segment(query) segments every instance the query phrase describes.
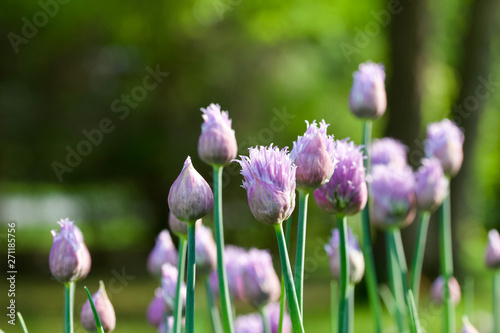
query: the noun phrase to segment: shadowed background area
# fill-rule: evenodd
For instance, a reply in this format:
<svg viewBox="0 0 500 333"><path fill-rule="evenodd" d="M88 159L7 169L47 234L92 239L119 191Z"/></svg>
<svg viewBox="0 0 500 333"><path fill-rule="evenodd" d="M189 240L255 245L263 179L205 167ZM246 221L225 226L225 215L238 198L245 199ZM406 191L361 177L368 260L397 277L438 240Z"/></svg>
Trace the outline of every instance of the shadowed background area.
<svg viewBox="0 0 500 333"><path fill-rule="evenodd" d="M124 270L131 280L121 279L113 296L116 302L119 332L145 331L144 311L156 284L147 274L144 262L158 232L165 227L168 215L167 194L187 155L191 155L195 168L211 183L211 169L197 157L197 143L202 121L200 108L216 102L232 117L240 154L246 154L248 146L273 144L291 147L293 141L307 129L304 120L325 119L336 138L349 137L360 144L362 124L348 112L347 101L353 73L362 61L383 62L387 71L388 111L374 126L375 137L393 136L409 145L409 162L416 167L422 157L426 123L451 116L465 132L465 161L461 172L452 182L455 263L461 285L468 275L476 279L476 298L489 300L484 282L490 278L482 262L487 229L500 227L499 115L500 67L499 19L498 0L451 1L329 1L301 2L218 0L144 2L52 0L30 1L4 0L0 6L0 223L5 230L9 221L17 222L18 308L39 332L57 331L45 325L58 321L62 308L62 288L51 279L47 261L52 240L49 232L60 218L70 217L81 227L93 259L93 267L86 284L96 290L99 278L107 284ZM305 327L315 333L328 328L328 263L323 247L335 222L311 201L306 258ZM248 208L238 164L232 163L224 173L224 216L227 243L270 249L276 261L277 250L272 229L255 221ZM437 274L437 233L431 224L423 282L427 286ZM376 236L376 257L382 282L385 275L382 237ZM408 257L412 254L415 224L403 232ZM360 317L369 315L364 306L365 294L363 282L358 291ZM424 303L428 323L440 313ZM6 248L4 231L0 231L2 251ZM350 221L355 231L360 231L357 218ZM43 306L48 298L55 300L50 307ZM238 313L250 310L238 304ZM204 222L212 226L211 215ZM83 289L76 295L83 301ZM203 300L196 311L203 311ZM361 323L355 331L364 331Z"/></svg>

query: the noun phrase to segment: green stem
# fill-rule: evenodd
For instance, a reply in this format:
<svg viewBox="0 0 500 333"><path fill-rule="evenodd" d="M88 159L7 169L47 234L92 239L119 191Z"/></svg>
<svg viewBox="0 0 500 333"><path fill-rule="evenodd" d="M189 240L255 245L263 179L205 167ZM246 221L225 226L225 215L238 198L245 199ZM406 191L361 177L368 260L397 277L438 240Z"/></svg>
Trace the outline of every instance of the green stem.
<svg viewBox="0 0 500 333"><path fill-rule="evenodd" d="M421 333L422 330L419 322L418 313L415 302L415 299L412 291L408 289L407 296L409 307L410 320L412 324L411 328L413 333Z"/></svg>
<svg viewBox="0 0 500 333"><path fill-rule="evenodd" d="M28 330L24 321L23 317L20 312L17 312L17 317L22 329L23 333L28 333Z"/></svg>
<svg viewBox="0 0 500 333"><path fill-rule="evenodd" d="M187 240L186 236L180 236L179 239L178 262L178 274L176 290L175 302L173 315L174 317L174 325L172 331L174 333L181 333L182 319L182 309L183 303L181 299L181 288L184 278L186 263Z"/></svg>
<svg viewBox="0 0 500 333"><path fill-rule="evenodd" d="M297 242L295 268L295 284L297 297L300 311L303 315L303 291L304 269L305 251L306 237L307 217L307 213L309 192L303 190L299 190L299 211L297 237Z"/></svg>
<svg viewBox="0 0 500 333"><path fill-rule="evenodd" d="M455 332L455 308L450 296L449 284L449 280L453 275L452 241L451 237L451 225L450 202L450 196L447 194L440 208L440 221L439 225L440 233L440 254L441 274L444 279L444 306L445 304L443 323L443 331L446 333L450 333Z"/></svg>
<svg viewBox="0 0 500 333"><path fill-rule="evenodd" d="M347 220L345 216L339 214L337 217L338 219L338 224L340 239L340 266L339 301L338 324L338 333L348 333L349 331L348 319L349 293L349 278L350 274L349 269L348 255L347 240Z"/></svg>
<svg viewBox="0 0 500 333"><path fill-rule="evenodd" d="M265 312L265 307L263 306L259 308L259 312L261 316L263 325L263 333L271 333L270 324L271 323L267 320Z"/></svg>
<svg viewBox="0 0 500 333"><path fill-rule="evenodd" d="M84 286L84 289L87 295L93 314L96 326L97 332L100 333L104 333L104 330L100 319L94 303L91 294L86 286ZM100 284L102 284L102 281L100 281Z"/></svg>
<svg viewBox="0 0 500 333"><path fill-rule="evenodd" d="M281 276L281 284L280 305L280 315L279 322L278 333L282 333L283 329L283 324L284 316L286 309L286 300L285 285L284 281L283 274ZM291 226L292 220L291 216L287 219L286 223L286 227L285 238L286 247L289 248L289 244L291 231Z"/></svg>
<svg viewBox="0 0 500 333"><path fill-rule="evenodd" d="M494 326L494 332L500 332L500 270L496 268L494 275L494 284L493 288L494 292L493 296L494 300L493 310Z"/></svg>
<svg viewBox="0 0 500 333"><path fill-rule="evenodd" d="M217 268L219 287L219 291L221 306L223 328L226 333L230 333L234 332L232 307L227 282L227 277L224 262L224 234L223 223L222 200L222 178L223 166L213 166L214 184L214 221L215 237L217 248Z"/></svg>
<svg viewBox="0 0 500 333"><path fill-rule="evenodd" d="M353 333L354 329L354 299L355 293L354 295L355 288L354 284L350 283L348 288L349 292L349 304L348 308L349 308L348 314L349 332L349 333Z"/></svg>
<svg viewBox="0 0 500 333"><path fill-rule="evenodd" d="M75 282L64 283L65 287L64 318L64 333L73 333L74 328L73 319L74 300Z"/></svg>
<svg viewBox="0 0 500 333"><path fill-rule="evenodd" d="M205 287L207 298L208 308L210 320L213 332L216 333L222 332L222 325L221 323L219 311L217 306L214 300L214 296L213 291L210 285L208 276L206 277L205 278Z"/></svg>
<svg viewBox="0 0 500 333"><path fill-rule="evenodd" d="M395 244L393 237L393 233L390 231L385 231L387 251L388 263L389 276L390 284L394 299L395 303L395 317L398 328L398 332L404 332L404 304L401 303L404 297L402 288L401 283L400 274L398 274L399 269L399 265L397 259L397 252Z"/></svg>
<svg viewBox="0 0 500 333"><path fill-rule="evenodd" d="M195 258L195 222L188 222L188 237L187 266L187 286L186 309L186 333L194 333L194 317L195 295L195 275L196 271Z"/></svg>
<svg viewBox="0 0 500 333"><path fill-rule="evenodd" d="M336 333L336 317L338 313L338 300L337 289L337 285L336 281L332 279L330 283L330 302L331 310L330 308L331 329L331 333Z"/></svg>
<svg viewBox="0 0 500 333"><path fill-rule="evenodd" d="M372 316L375 321L375 331L378 333L382 333L382 311L377 289L378 287L377 278L376 274L371 241L371 237L369 213L369 203L367 203L362 213L362 249L365 262L365 275L370 306L373 312ZM365 120L363 126L363 134L362 143L364 147L364 153L365 157L364 162L365 169L367 176L370 172L371 164L368 149L371 143L372 121L370 120Z"/></svg>
<svg viewBox="0 0 500 333"><path fill-rule="evenodd" d="M290 315L292 323L293 333L304 333L301 313L298 305L292 273L287 249L281 223L274 225L275 230L278 244L283 275L285 283L285 287L287 298L288 306L290 310Z"/></svg>
<svg viewBox="0 0 500 333"><path fill-rule="evenodd" d="M424 256L427 234L430 217L430 212L426 211L421 213L419 227L415 252L412 264L411 279L411 289L413 293L416 307L418 308L419 296L419 291L422 268Z"/></svg>

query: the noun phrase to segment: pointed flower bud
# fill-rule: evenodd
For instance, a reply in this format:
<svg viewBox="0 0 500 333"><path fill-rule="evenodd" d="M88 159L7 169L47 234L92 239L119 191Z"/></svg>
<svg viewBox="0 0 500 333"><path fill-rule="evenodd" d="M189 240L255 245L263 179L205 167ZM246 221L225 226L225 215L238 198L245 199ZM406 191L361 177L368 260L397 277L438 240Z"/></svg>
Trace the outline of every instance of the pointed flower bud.
<svg viewBox="0 0 500 333"><path fill-rule="evenodd" d="M444 119L440 122L432 123L427 126L427 139L425 142L425 148L426 154L430 157L435 157L439 160L446 175L453 176L457 174L461 167L463 160L463 150L464 134L456 125L456 124L448 119Z"/></svg>
<svg viewBox="0 0 500 333"><path fill-rule="evenodd" d="M271 144L269 147L249 148L249 157L241 156L241 160L237 160L240 164L242 168L241 173L244 177L243 186L247 191L248 202L253 216L259 221L265 224L277 224L287 219L291 214L295 206L296 170L296 166L292 162L287 152L287 148L280 150Z"/></svg>
<svg viewBox="0 0 500 333"><path fill-rule="evenodd" d="M247 301L255 307L259 308L269 302L278 300L281 293L281 286L280 281L273 266L273 263L269 252L263 250L251 249L248 253L248 259L243 269L243 278L244 290Z"/></svg>
<svg viewBox="0 0 500 333"><path fill-rule="evenodd" d="M363 165L363 154L358 146L353 143L346 140L342 140L335 143L334 158L338 162L335 170L329 181L314 192L314 198L319 207L328 213L335 214L354 215L363 209L366 205L368 193L367 186L365 180L365 169Z"/></svg>
<svg viewBox="0 0 500 333"><path fill-rule="evenodd" d="M359 65L359 70L354 73L353 85L350 92L349 101L350 110L356 117L366 119L378 119L386 112L387 101L384 80L385 82L385 74L383 65L368 61Z"/></svg>
<svg viewBox="0 0 500 333"><path fill-rule="evenodd" d="M217 255L216 244L211 229L204 226L200 225L195 234L196 241L195 244L195 250L196 272L202 276L208 275L211 271L216 269L217 265Z"/></svg>
<svg viewBox="0 0 500 333"><path fill-rule="evenodd" d="M177 265L178 256L176 248L172 240L168 230L162 230L158 236L154 247L151 251L148 257L147 262L147 268L150 274L154 277L161 278L161 271L163 264L168 263L172 265Z"/></svg>
<svg viewBox="0 0 500 333"><path fill-rule="evenodd" d="M116 318L114 309L107 295L104 284L101 280L100 282L100 286L97 292L92 295L92 300L95 306L97 312L99 316L104 332L111 332L115 329L116 323ZM82 308L80 315L80 319L82 327L86 330L90 332L97 332L97 329L92 309L89 300L87 299Z"/></svg>
<svg viewBox="0 0 500 333"><path fill-rule="evenodd" d="M486 266L489 268L496 269L500 268L500 236L497 230L493 229L488 232L488 242L486 250L485 258Z"/></svg>
<svg viewBox="0 0 500 333"><path fill-rule="evenodd" d="M170 231L175 234L179 237L187 237L187 223L183 222L178 219L170 212L168 221L169 225ZM196 222L196 231L202 222L202 219L198 219Z"/></svg>
<svg viewBox="0 0 500 333"><path fill-rule="evenodd" d="M67 218L61 219L58 223L61 227L60 233L57 233L56 230L52 230L53 242L49 257L49 265L51 273L55 279L62 283L66 283L73 282L86 277L90 270L91 264L91 259L90 254L84 242L83 235L79 228Z"/></svg>
<svg viewBox="0 0 500 333"><path fill-rule="evenodd" d="M380 228L403 227L408 225L413 221L416 211L415 184L413 172L410 167L398 168L391 166L377 165L372 169L372 173L370 177L371 186L370 186L372 202L370 213L372 223Z"/></svg>
<svg viewBox="0 0 500 333"><path fill-rule="evenodd" d="M167 314L172 315L175 307L176 290L177 286L178 274L178 269L174 266L166 262L162 267L162 274L161 287L163 292L163 296L165 300L165 309ZM182 308L185 309L186 299L186 284L182 280L180 298L182 302Z"/></svg>
<svg viewBox="0 0 500 333"><path fill-rule="evenodd" d="M364 274L365 266L364 258L356 236L352 232L352 231L348 226L347 240L348 256L349 264L350 282L356 284L360 282ZM340 281L340 237L339 230L336 228L332 230L332 236L329 243L325 245L325 250L329 256L330 268L332 275L335 280Z"/></svg>
<svg viewBox="0 0 500 333"><path fill-rule="evenodd" d="M203 177L196 171L192 164L189 155L184 164L182 171L171 187L168 196L168 204L171 211L175 217L181 221L188 222L194 222L207 214L212 208L214 203L214 199L212 191L210 187Z"/></svg>
<svg viewBox="0 0 500 333"><path fill-rule="evenodd" d="M329 125L323 119L318 130L318 128L315 120L310 125L306 120L307 128L304 136L299 136L297 140L293 144L293 148L290 153L290 157L297 167L296 172L296 180L298 188L314 190L326 182L331 176L334 170L336 161L333 157L334 151L334 144L333 135L327 136L327 128Z"/></svg>
<svg viewBox="0 0 500 333"><path fill-rule="evenodd" d="M201 159L208 164L213 165L225 165L231 162L237 155L237 145L234 131L231 127L231 120L229 119L227 111L221 111L219 104L211 104L206 108L201 108L203 115L204 122L202 126L202 131L198 143L198 152Z"/></svg>
<svg viewBox="0 0 500 333"><path fill-rule="evenodd" d="M265 311L266 318L269 324L271 329L271 333L278 333L280 314L280 307L279 303L271 303L266 306ZM282 332L285 333L291 333L292 329L291 320L289 315L286 311L284 314Z"/></svg>
<svg viewBox="0 0 500 333"><path fill-rule="evenodd" d="M161 288L156 288L154 297L151 301L147 309L147 313L146 314L148 323L152 326L159 327L164 319L165 309L165 300L163 296L163 292Z"/></svg>
<svg viewBox="0 0 500 333"><path fill-rule="evenodd" d="M463 319L463 324L462 328L461 333L479 333L479 332L470 322L467 316L464 316Z"/></svg>
<svg viewBox="0 0 500 333"><path fill-rule="evenodd" d="M418 208L424 211L429 211L431 212L441 205L448 192L448 180L445 176L440 163L438 159L433 158L431 159L422 159L422 165L415 174L415 179L416 183L415 190Z"/></svg>
<svg viewBox="0 0 500 333"><path fill-rule="evenodd" d="M229 295L235 300L246 300L243 277L244 268L248 261L248 254L245 249L232 245L227 245L224 250L224 265L226 270ZM216 271L212 271L209 277L209 281L214 295L219 295L218 280L218 276Z"/></svg>
<svg viewBox="0 0 500 333"><path fill-rule="evenodd" d="M444 278L440 275L433 283L431 287L431 299L435 302L439 303L443 303L444 295ZM455 277L450 277L448 282L451 302L456 305L460 302L461 296L460 286L458 282Z"/></svg>
<svg viewBox="0 0 500 333"><path fill-rule="evenodd" d="M383 138L381 139L375 139L372 144L370 148L370 154L371 162L372 166L379 165L392 165L396 167L403 168L407 165L407 157L408 147L404 145L401 141L391 138Z"/></svg>

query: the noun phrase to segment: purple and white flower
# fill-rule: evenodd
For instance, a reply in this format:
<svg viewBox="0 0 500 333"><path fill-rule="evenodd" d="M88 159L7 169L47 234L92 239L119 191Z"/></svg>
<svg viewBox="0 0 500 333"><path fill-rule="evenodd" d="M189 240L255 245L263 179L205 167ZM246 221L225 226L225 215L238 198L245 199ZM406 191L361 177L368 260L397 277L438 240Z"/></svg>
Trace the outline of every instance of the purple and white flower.
<svg viewBox="0 0 500 333"><path fill-rule="evenodd" d="M425 142L425 151L428 156L437 158L441 163L444 173L449 176L453 176L457 174L461 167L463 160L463 150L464 134L456 125L456 124L448 119L443 119L442 121L429 124L427 128L427 139Z"/></svg>
<svg viewBox="0 0 500 333"><path fill-rule="evenodd" d="M385 81L385 74L383 65L369 61L359 65L359 70L353 74L353 83L349 97L349 104L351 112L358 118L369 119L375 119L379 118L385 113L387 105L387 100L384 81Z"/></svg>

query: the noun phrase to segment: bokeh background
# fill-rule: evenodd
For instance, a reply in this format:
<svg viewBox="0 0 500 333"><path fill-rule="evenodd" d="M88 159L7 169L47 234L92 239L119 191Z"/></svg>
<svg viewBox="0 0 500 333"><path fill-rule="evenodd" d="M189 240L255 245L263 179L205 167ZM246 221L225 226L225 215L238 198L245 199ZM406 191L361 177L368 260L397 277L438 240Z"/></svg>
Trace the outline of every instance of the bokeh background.
<svg viewBox="0 0 500 333"><path fill-rule="evenodd" d="M23 313L29 328L36 332L59 332L62 328L62 287L51 278L47 263L52 239L49 230L57 228L56 221L69 216L83 231L93 259L92 272L77 288L77 314L84 299L83 284L95 291L98 279L115 286L110 294L118 316L117 332L155 332L146 324L144 313L157 283L146 273L145 260L158 232L165 227L168 215L167 194L187 155L192 156L195 167L211 182L211 169L197 157L197 142L202 122L200 108L215 102L230 112L241 154L246 154L248 146L274 144L288 147L305 130L305 120L325 119L336 138L349 137L360 143L361 123L348 112L347 99L354 72L362 61L383 62L387 70L388 112L374 126L375 137L394 136L409 145L409 163L418 167L427 123L451 116L465 131L465 160L462 170L452 183L455 264L458 278L473 310L473 322L481 331L488 330L491 273L484 268L483 258L487 229L500 227L500 134L500 75L499 4L497 0L387 1L260 1L232 0L142 1L51 0L31 1L3 0L0 4L0 189L1 253L6 253L7 222L17 222L17 309ZM305 328L310 332L326 332L329 328L329 269L323 247L335 222L311 202L306 260ZM273 231L255 221L249 211L237 164L226 167L224 179L224 213L227 243L248 247L268 248L278 258ZM423 294L438 272L436 233L432 226L426 254ZM356 332L371 332L363 282L357 292ZM430 332L438 330L440 310L423 297L419 316ZM208 332L203 290L200 283L197 307L198 332ZM385 284L383 241L381 236L374 235L379 278ZM411 226L403 232L407 255L411 257L416 226ZM5 316L0 325L7 332L20 332L20 328L7 325ZM248 305L237 303L237 313L252 311ZM389 333L393 324L386 313L385 325ZM8 299L2 295L0 305L4 310ZM359 231L356 217L349 222ZM204 222L212 226L211 215Z"/></svg>

